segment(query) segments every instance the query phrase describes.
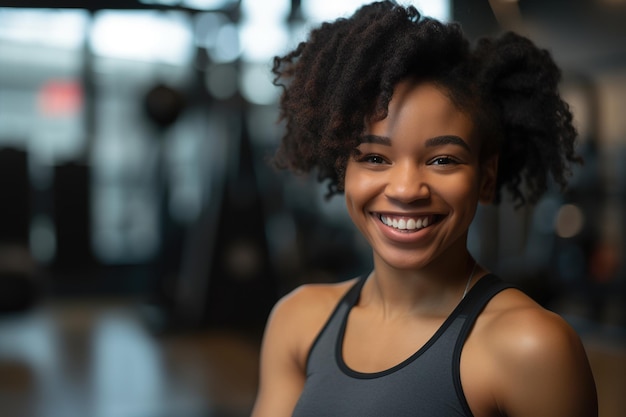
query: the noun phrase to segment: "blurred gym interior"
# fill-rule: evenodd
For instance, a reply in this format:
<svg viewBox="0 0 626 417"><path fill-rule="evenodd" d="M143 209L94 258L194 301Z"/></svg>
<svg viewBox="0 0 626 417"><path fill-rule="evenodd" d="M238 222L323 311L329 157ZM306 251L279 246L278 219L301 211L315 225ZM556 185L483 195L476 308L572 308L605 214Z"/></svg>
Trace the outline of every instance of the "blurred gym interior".
<svg viewBox="0 0 626 417"><path fill-rule="evenodd" d="M340 197L324 201L325 186L310 178L295 178L273 169L266 161L275 148L282 126L276 123L278 90L271 83L271 58L296 45L315 24L351 12L364 1L280 0L0 0L0 415L10 417L237 417L249 415L256 391L259 345L269 310L279 297L303 283L340 281L364 273L370 268L368 248L353 228ZM472 253L495 272L519 284L542 305L566 317L585 342L597 382L601 417L626 416L626 123L626 0L442 0L411 2L427 15L460 23L473 39L511 29L527 35L551 52L564 71L562 94L571 104L580 134L579 151L586 164L576 169L565 195L552 188L534 209L516 210L510 202L479 210L469 236Z"/></svg>

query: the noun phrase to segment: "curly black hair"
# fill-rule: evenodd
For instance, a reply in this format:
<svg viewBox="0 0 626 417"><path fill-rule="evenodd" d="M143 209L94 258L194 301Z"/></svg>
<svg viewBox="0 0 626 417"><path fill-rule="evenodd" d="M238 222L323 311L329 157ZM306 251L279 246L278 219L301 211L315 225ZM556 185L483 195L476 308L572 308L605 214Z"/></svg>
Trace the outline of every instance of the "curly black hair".
<svg viewBox="0 0 626 417"><path fill-rule="evenodd" d="M280 103L280 120L285 122L285 132L274 158L276 165L300 173L316 171L320 181L328 180L328 196L342 192L347 161L365 128L366 121L385 119L394 88L403 79L409 78L431 82L439 86L459 109L470 115L482 140L481 158L499 153L499 163L495 203L500 202L502 188L508 190L519 205L536 202L547 189L551 177L562 187L566 186L572 162L581 162L575 152L576 133L568 105L561 99L558 89L561 73L548 51L536 47L529 39L511 32L496 38L482 38L473 48L458 23L444 23L423 16L412 6L401 6L393 1L380 1L361 7L353 16L325 23L311 32L309 38L285 56L273 58L274 84L283 88Z"/></svg>

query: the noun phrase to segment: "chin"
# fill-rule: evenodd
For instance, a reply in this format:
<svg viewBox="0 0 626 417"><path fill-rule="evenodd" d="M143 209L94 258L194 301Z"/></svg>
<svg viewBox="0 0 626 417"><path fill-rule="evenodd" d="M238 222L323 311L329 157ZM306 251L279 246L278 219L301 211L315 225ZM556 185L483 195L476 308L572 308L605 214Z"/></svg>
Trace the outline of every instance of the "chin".
<svg viewBox="0 0 626 417"><path fill-rule="evenodd" d="M401 271L412 271L419 270L429 265L433 261L417 254L388 254L374 253L375 261L375 265L383 265Z"/></svg>

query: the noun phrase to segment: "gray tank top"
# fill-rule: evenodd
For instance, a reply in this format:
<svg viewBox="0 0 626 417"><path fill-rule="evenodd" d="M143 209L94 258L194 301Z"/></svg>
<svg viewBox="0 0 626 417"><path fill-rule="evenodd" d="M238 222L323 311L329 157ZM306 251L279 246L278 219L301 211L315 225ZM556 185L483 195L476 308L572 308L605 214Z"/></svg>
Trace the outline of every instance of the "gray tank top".
<svg viewBox="0 0 626 417"><path fill-rule="evenodd" d="M315 340L308 355L305 386L293 413L293 417L441 417L472 416L461 386L460 377L460 358L463 345L477 317L491 298L500 291L514 286L504 282L494 275L487 275L479 280L427 343L410 357L392 368L377 373L361 373L350 369L343 360L342 351L343 339L349 312L358 300L365 278L361 278L344 296Z"/></svg>

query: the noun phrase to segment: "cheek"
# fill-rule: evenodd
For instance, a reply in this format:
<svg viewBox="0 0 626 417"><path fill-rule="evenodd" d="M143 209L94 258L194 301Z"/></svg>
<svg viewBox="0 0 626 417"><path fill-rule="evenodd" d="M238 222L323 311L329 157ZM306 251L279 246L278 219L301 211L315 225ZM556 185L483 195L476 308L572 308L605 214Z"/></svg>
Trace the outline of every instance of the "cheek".
<svg viewBox="0 0 626 417"><path fill-rule="evenodd" d="M350 164L347 165L344 180L344 194L347 208L351 215L354 209L355 201L355 194L358 195L358 181L356 181L354 169L351 168Z"/></svg>
<svg viewBox="0 0 626 417"><path fill-rule="evenodd" d="M365 183L367 182L366 175L363 174L362 170L359 170L358 166L356 166L352 163L348 163L346 167L345 175L344 180L344 190L346 194L360 194L365 187Z"/></svg>
<svg viewBox="0 0 626 417"><path fill-rule="evenodd" d="M366 199L364 192L358 184L353 182L353 183L346 181L346 185L344 190L346 206L351 217L355 217L352 215L362 210Z"/></svg>
<svg viewBox="0 0 626 417"><path fill-rule="evenodd" d="M477 178L450 178L450 181L440 182L440 187L438 187L441 196L458 210L464 210L474 211L479 199L480 187Z"/></svg>
<svg viewBox="0 0 626 417"><path fill-rule="evenodd" d="M351 167L350 164L347 166L344 183L344 191L346 206L350 215L354 219L364 211L369 201L376 197L376 188L374 184L374 179L369 177L366 173L356 167Z"/></svg>

